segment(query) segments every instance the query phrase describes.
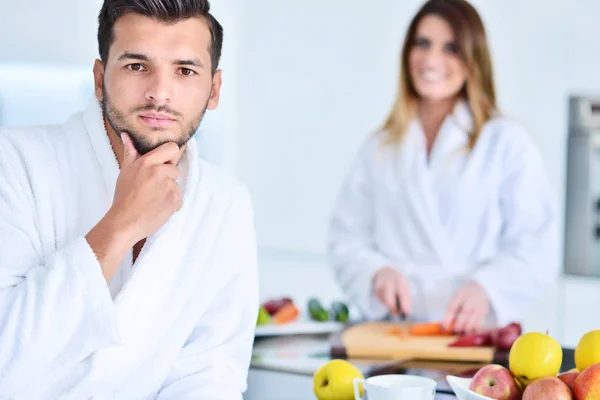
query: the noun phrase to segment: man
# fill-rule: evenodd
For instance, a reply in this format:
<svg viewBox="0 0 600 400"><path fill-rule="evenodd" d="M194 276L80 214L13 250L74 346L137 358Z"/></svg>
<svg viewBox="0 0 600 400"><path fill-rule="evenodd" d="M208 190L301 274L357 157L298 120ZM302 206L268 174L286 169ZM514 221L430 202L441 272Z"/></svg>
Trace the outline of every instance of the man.
<svg viewBox="0 0 600 400"><path fill-rule="evenodd" d="M256 245L252 206L246 187L199 158L192 138L206 110L217 108L222 74L217 68L221 52L222 28L210 14L207 0L105 0L99 16L99 57L94 66L95 98L83 112L75 115L62 126L0 130L0 398L55 399L146 399L151 398L240 399L245 387L258 309Z"/></svg>

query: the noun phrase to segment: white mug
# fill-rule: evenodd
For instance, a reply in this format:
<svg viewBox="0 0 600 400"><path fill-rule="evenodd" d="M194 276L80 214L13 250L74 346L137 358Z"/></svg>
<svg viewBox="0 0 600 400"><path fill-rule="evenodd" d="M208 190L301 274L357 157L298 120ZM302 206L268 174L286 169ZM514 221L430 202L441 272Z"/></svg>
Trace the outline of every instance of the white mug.
<svg viewBox="0 0 600 400"><path fill-rule="evenodd" d="M421 376L397 374L391 374L389 375L381 375L370 377L366 379L355 378L353 382L354 388L354 395L356 400L362 400L360 395L359 384L362 383L368 400L434 400L437 384L435 380Z"/></svg>

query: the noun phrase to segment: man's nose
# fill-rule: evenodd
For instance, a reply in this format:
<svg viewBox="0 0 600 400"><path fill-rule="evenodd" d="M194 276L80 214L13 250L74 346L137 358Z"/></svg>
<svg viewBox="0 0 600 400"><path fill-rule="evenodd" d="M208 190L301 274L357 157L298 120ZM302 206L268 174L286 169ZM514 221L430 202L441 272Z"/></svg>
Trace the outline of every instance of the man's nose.
<svg viewBox="0 0 600 400"><path fill-rule="evenodd" d="M162 104L170 102L172 100L173 94L172 82L165 72L155 72L152 77L149 84L145 94L146 99L154 103Z"/></svg>

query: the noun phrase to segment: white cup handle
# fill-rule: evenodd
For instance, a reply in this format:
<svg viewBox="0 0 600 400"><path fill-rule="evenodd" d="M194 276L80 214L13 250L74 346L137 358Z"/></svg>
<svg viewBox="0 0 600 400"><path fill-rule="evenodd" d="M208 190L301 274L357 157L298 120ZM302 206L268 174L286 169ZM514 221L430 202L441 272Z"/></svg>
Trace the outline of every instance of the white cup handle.
<svg viewBox="0 0 600 400"><path fill-rule="evenodd" d="M363 389L364 387L365 379L355 378L353 382L355 400L362 400L362 395L361 397L360 392L358 384L361 383L363 384Z"/></svg>

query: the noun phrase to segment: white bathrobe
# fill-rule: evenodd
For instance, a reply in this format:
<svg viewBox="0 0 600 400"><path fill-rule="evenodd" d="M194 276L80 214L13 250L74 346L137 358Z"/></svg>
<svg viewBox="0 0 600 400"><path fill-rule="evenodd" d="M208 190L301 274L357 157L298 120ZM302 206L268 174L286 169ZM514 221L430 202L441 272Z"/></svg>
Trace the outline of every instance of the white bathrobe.
<svg viewBox="0 0 600 400"><path fill-rule="evenodd" d="M84 237L111 207L119 168L104 127L100 107L94 98L84 112L75 115L62 126L0 130L0 399L241 399L246 384L258 307L257 257L252 205L246 187L199 158L195 142L190 141L182 161L183 207L155 234L149 238L134 266L130 251L109 286L102 275L101 267Z"/></svg>
<svg viewBox="0 0 600 400"><path fill-rule="evenodd" d="M555 280L559 271L559 250L558 215L553 192L541 156L529 135L520 125L505 118L496 118L487 123L474 150L470 153L464 150L473 119L466 103L459 103L452 114L444 121L429 159L421 125L415 120L410 126L405 140L395 154L392 148L381 149L381 136L375 135L367 139L361 147L343 185L332 215L328 241L330 260L341 286L368 319L383 318L388 312L372 292L372 277L381 266L393 266L410 278L414 320L440 321L457 290L469 280L479 282L487 293L492 307L486 322L502 324L521 319L532 304Z"/></svg>

